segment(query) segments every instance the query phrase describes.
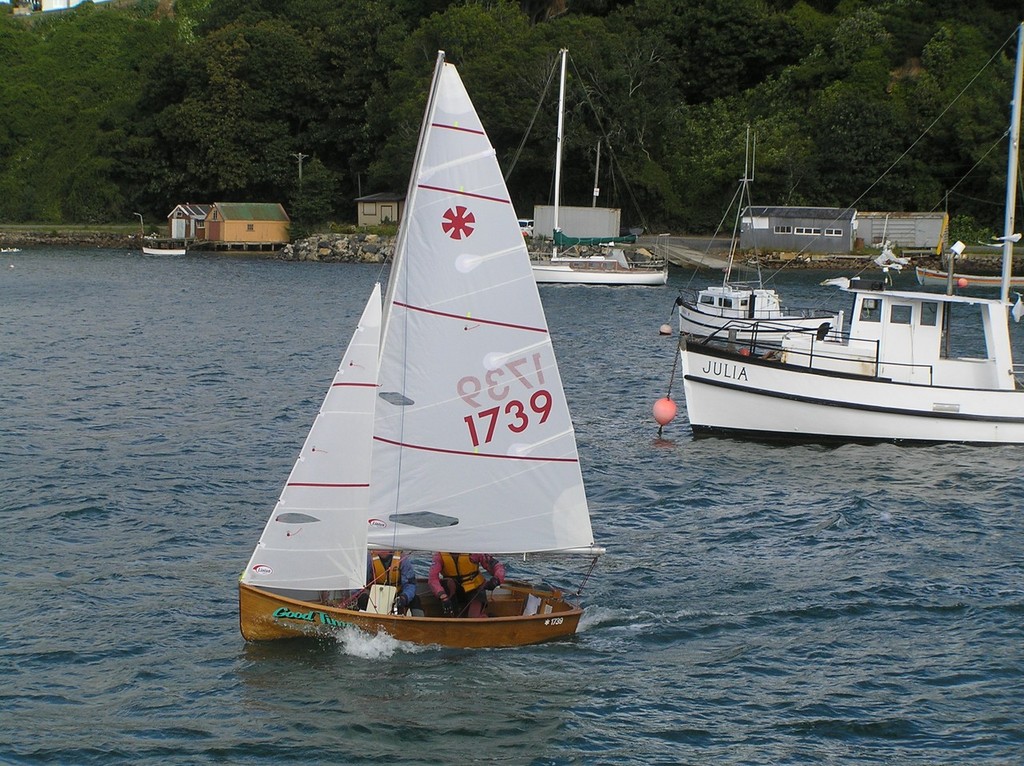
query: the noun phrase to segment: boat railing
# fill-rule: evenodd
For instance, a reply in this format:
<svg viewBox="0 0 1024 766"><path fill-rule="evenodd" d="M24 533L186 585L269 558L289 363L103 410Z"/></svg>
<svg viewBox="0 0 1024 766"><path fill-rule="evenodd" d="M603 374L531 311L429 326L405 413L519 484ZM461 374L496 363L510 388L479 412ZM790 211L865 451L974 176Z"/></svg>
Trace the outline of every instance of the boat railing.
<svg viewBox="0 0 1024 766"><path fill-rule="evenodd" d="M832 354L819 350L824 339L820 327L818 331L800 330L793 332L809 336L810 339L806 349L787 344L786 349L786 363L795 364L795 359L805 355L807 368L813 368L816 361L827 360L834 360L838 371L842 372L842 366L854 363L870 365L874 371L869 374L863 373L859 374L875 378L896 378L907 383L931 386L935 384L935 368L933 364L889 361L881 359L881 341L877 339L855 339L848 333L844 332L835 334L841 337L844 348L849 348L853 339L859 345L871 351L858 356ZM892 375L897 369L906 371L905 375ZM919 380L920 376L914 373L918 371L924 373L924 381ZM883 370L887 371L883 376Z"/></svg>
<svg viewBox="0 0 1024 766"><path fill-rule="evenodd" d="M1015 388L1020 389L1024 388L1024 363L1014 363L1012 366L1012 373L1015 383Z"/></svg>
<svg viewBox="0 0 1024 766"><path fill-rule="evenodd" d="M808 342L804 345L764 339L758 335L759 331L777 333L780 327L769 322L758 322L753 325L747 324L730 323L700 341L705 344L712 341L742 355L772 361L781 361L785 351L785 364L811 368L833 369L827 362L835 361L834 371L842 372L853 363L869 365L872 372L856 374L876 378L892 378L891 374L881 374L886 368L891 372L898 368L908 371L906 375L897 377L909 383L918 382L922 385L934 385L935 365L886 361L881 358L881 342L876 339L857 339L856 343L871 351L857 356L834 354L822 349L826 339L833 344L837 342L848 349L853 338L848 332L831 329L824 324L816 329L790 328L787 335L808 337ZM1014 373L1020 383L1024 386L1024 364L1014 366ZM915 381L914 371L924 371L925 382ZM739 332L744 332L744 339L740 341Z"/></svg>

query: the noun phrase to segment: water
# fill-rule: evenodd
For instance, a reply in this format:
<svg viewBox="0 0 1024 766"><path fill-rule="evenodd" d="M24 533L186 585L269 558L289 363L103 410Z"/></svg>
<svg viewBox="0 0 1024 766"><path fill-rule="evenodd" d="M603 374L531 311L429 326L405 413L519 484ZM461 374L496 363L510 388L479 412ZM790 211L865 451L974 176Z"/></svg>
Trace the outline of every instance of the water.
<svg viewBox="0 0 1024 766"><path fill-rule="evenodd" d="M522 649L468 652L418 648L350 633L331 640L247 645L237 631L236 582L303 440L377 273L376 267L219 258L151 259L125 252L40 250L5 255L0 278L0 506L4 527L0 581L0 762L19 764L371 763L628 764L848 764L1021 763L1024 759L1024 564L1020 448L771 446L689 437L684 408L659 439L650 410L673 376L674 339L657 335L687 274L674 271L668 288L543 287L542 293L574 416L597 539L609 548L584 593L588 607L580 634L572 641ZM779 288L805 306L823 275L805 272L779 278ZM581 564L570 563L565 585L578 584Z"/></svg>

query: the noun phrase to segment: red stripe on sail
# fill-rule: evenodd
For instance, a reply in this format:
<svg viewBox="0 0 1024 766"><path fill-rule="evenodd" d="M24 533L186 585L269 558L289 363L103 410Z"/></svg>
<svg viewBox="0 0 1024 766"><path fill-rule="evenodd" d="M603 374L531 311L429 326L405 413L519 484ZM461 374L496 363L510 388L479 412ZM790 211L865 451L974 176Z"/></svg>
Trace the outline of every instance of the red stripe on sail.
<svg viewBox="0 0 1024 766"><path fill-rule="evenodd" d="M477 129L467 128L448 124L436 123L431 123L431 127L438 128L447 129L462 132L470 133L476 135L485 135L484 131Z"/></svg>
<svg viewBox="0 0 1024 766"><path fill-rule="evenodd" d="M488 201L492 201L504 204L510 204L510 200L459 190L433 186L423 184L419 184L418 188L460 196L469 197Z"/></svg>
<svg viewBox="0 0 1024 766"><path fill-rule="evenodd" d="M478 457L543 462L568 463L578 463L578 458L562 458L507 455L492 453L482 453L469 451L448 449L410 444L375 436L373 440L395 446L422 451L447 454Z"/></svg>
<svg viewBox="0 0 1024 766"><path fill-rule="evenodd" d="M395 301L394 305L410 310L442 317L455 319L459 321L470 321L474 323L503 327L547 334L547 329L497 321L471 317L419 307L397 301Z"/></svg>
<svg viewBox="0 0 1024 766"><path fill-rule="evenodd" d="M337 383L332 383L332 387L368 387L375 388L379 385L376 383L363 383L341 382L335 382Z"/></svg>
<svg viewBox="0 0 1024 766"><path fill-rule="evenodd" d="M285 485L291 487L322 488L368 488L370 483L355 483L351 484L331 483L305 482L290 482Z"/></svg>

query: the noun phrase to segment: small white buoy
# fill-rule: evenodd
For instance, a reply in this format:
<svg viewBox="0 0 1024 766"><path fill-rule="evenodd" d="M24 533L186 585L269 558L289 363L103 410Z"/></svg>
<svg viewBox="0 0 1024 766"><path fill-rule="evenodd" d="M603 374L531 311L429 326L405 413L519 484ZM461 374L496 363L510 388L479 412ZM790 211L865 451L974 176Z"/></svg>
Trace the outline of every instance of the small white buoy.
<svg viewBox="0 0 1024 766"><path fill-rule="evenodd" d="M672 335L672 330L671 326L667 323L660 325L659 332L660 335Z"/></svg>
<svg viewBox="0 0 1024 766"><path fill-rule="evenodd" d="M677 413L677 406L669 397L665 397L655 402L653 409L653 414L656 421L661 426L665 426L673 420Z"/></svg>

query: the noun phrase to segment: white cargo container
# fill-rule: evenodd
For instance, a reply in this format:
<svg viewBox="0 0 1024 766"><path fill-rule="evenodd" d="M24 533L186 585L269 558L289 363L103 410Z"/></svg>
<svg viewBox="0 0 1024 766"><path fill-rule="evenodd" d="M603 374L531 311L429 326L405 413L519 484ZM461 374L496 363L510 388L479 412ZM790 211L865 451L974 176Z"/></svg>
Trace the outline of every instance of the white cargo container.
<svg viewBox="0 0 1024 766"><path fill-rule="evenodd" d="M564 235L571 237L618 237L620 232L620 208L559 206L559 225ZM553 239L554 219L554 206L539 205L534 207L534 236L549 239Z"/></svg>

